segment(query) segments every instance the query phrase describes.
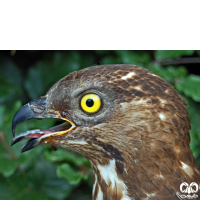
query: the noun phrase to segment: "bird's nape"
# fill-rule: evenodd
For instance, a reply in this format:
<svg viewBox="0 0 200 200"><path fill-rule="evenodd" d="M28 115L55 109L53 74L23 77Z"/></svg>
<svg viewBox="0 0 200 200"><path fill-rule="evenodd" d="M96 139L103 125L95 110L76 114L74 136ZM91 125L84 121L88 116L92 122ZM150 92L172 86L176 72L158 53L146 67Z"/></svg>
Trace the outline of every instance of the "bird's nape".
<svg viewBox="0 0 200 200"><path fill-rule="evenodd" d="M57 82L47 93L44 97L32 101L21 108L16 114L13 120L13 133L18 123L35 118L59 118L66 122L62 124L47 130L33 130L22 133L13 138L12 145L24 139L31 138L25 145L22 150L23 152L41 144L64 148L79 154L87 158L93 168L94 174L93 199L118 199L122 200L137 199L168 199L172 200L183 199L183 194L180 190L180 185L184 182L189 183L194 182L200 185L200 173L196 162L190 149L190 138L189 134L190 126L190 122L188 114L185 108L185 101L171 85L159 76L143 68L132 65L104 65L90 67L70 74Z"/></svg>

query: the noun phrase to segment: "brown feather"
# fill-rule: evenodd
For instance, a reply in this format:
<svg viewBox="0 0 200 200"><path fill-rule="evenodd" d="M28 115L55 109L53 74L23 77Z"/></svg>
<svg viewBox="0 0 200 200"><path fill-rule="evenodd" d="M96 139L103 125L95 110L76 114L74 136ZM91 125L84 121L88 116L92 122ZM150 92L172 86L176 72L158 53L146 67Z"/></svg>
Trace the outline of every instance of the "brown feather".
<svg viewBox="0 0 200 200"><path fill-rule="evenodd" d="M52 145L64 148L70 150L86 157L90 162L94 171L94 177L93 200L101 199L97 196L101 194L103 200L110 199L122 199L125 189L127 189L126 195L133 199L178 200L177 191L180 195L180 184L183 182L200 184L200 173L196 162L190 149L190 138L189 134L190 126L190 122L188 114L185 108L186 104L184 99L180 96L173 86L157 75L143 68L131 65L106 65L90 67L70 74L59 81L48 91L48 106L52 109L60 111L67 110L71 117L78 127L66 135L56 137L51 141ZM92 92L93 90L103 94L106 91L108 101L113 103L108 105L107 109L101 111L103 117L97 114L84 118L80 119L80 116L85 114L80 113L79 108L70 103L72 98L76 98L80 94L86 91ZM111 160L115 160L115 166L113 169L116 173L118 182L106 181L103 174L101 173L100 168L110 166ZM69 140L74 140L85 141L87 145L68 143ZM119 183L122 181L125 185ZM197 194L200 196L200 190Z"/></svg>

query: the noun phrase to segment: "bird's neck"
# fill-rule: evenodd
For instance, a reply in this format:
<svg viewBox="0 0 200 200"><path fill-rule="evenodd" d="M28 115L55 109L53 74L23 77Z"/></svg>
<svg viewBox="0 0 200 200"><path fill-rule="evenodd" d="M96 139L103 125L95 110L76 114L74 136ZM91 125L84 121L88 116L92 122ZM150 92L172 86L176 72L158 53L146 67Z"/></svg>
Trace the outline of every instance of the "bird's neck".
<svg viewBox="0 0 200 200"><path fill-rule="evenodd" d="M93 163L91 163L93 168L94 174L93 194L93 200L102 200L106 199L113 200L130 200L133 198L130 198L128 194L127 187L124 181L121 173L123 173L123 164L119 161L117 161L114 159L108 161L103 164L104 165L100 164L93 165Z"/></svg>
<svg viewBox="0 0 200 200"><path fill-rule="evenodd" d="M127 157L123 156L124 160L122 161L113 158L113 159L102 160L101 162L90 161L94 173L93 196L93 200L103 200L107 199L112 200L123 200L152 199L156 199L158 196L162 199L166 198L171 199L177 199L176 192L179 191L181 182L185 181L190 183L192 180L197 182L199 185L199 179L200 177L198 169L194 170L191 167L189 163L185 161L185 165L183 167L180 162L177 155L170 154L172 156L165 156L172 150L168 149L161 150L163 158L159 158L157 154L153 153L152 155L147 151L138 157L136 153L127 155ZM169 180L172 180L174 184L173 189ZM175 165L171 165L171 163L178 163Z"/></svg>

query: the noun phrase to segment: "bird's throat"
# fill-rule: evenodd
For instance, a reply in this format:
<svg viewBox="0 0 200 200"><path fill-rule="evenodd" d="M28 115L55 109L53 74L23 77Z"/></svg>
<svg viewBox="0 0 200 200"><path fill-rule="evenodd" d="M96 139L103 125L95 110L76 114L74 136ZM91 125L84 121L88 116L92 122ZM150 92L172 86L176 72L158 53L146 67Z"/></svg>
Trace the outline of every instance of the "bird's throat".
<svg viewBox="0 0 200 200"><path fill-rule="evenodd" d="M93 166L94 174L93 195L93 200L99 200L106 199L113 200L120 199L127 200L131 199L128 195L127 187L124 182L123 179L122 175L121 175L117 165L119 165L118 161L114 159L110 160L109 160L108 164L104 165L96 164L98 165L91 165Z"/></svg>

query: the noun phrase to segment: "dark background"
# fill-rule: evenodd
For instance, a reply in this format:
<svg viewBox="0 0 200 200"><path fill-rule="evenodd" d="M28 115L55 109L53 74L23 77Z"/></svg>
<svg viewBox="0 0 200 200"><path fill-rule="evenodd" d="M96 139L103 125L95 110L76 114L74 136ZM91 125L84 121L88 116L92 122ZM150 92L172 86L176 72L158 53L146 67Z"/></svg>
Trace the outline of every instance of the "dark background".
<svg viewBox="0 0 200 200"><path fill-rule="evenodd" d="M192 127L190 132L191 138L191 149L200 167L200 81L200 51L191 50L171 51L72 51L16 51L0 51L0 199L7 200L48 199L57 200L67 199L68 200L90 200L92 192L92 171L88 161L84 158L71 152L61 149L54 151L48 146L40 146L30 151L21 154L21 148L24 142L19 143L11 147L10 145L12 138L11 127L12 119L16 111L24 104L35 98L45 94L48 90L55 82L69 73L89 66L103 64L134 64L148 69L159 75L173 85L178 91L188 102L189 106L187 109L189 113ZM59 123L53 119L44 119L42 120L31 120L22 124L17 128L16 133L32 129L46 129Z"/></svg>

